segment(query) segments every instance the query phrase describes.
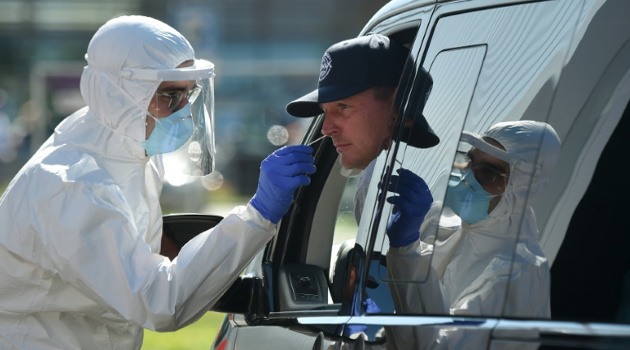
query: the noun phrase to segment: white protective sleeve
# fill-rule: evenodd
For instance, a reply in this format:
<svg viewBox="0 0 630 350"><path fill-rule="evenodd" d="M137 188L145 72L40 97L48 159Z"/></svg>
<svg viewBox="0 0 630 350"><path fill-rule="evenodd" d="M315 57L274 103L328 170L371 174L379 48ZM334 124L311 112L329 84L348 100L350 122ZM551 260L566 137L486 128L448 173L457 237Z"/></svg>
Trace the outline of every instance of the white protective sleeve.
<svg viewBox="0 0 630 350"><path fill-rule="evenodd" d="M132 322L152 330L165 331L175 330L197 319L207 311L229 287L250 260L272 237L275 232L275 225L265 219L251 206L237 208L214 228L197 236L184 246L174 261L152 252L136 231L133 221L117 208L116 192L107 186L89 188L72 188L51 197L49 203L52 208L65 208L64 212L50 211L41 211L39 221L46 224L40 228L40 237L48 243L47 251L50 256L50 269L55 270L64 281L76 287L80 292L104 307ZM87 197L83 198L78 193L85 193ZM91 191L101 192L92 195ZM77 211L67 210L74 207Z"/></svg>

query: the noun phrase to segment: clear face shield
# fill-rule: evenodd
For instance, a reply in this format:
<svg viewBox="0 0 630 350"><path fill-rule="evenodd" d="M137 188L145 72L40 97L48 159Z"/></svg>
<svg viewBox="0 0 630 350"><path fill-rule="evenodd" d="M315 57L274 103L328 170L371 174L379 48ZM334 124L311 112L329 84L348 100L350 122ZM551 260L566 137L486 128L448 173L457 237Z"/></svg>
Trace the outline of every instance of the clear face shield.
<svg viewBox="0 0 630 350"><path fill-rule="evenodd" d="M172 69L127 69L133 78L160 81L159 85L148 109L147 126L154 125L143 145L149 156L158 155L161 159L167 176L189 176L200 177L212 173L214 169L216 152L214 134L214 66L211 62L204 60L195 60L193 65Z"/></svg>

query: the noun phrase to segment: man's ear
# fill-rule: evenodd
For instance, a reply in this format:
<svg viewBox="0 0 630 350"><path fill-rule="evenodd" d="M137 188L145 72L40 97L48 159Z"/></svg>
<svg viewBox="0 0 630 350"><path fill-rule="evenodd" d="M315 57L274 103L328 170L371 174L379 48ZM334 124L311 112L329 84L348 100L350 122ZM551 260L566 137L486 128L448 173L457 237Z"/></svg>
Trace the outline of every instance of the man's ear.
<svg viewBox="0 0 630 350"><path fill-rule="evenodd" d="M398 88L397 86L390 95L389 100L391 107L387 117L388 118L387 129L387 135L384 142L382 149L387 150L390 148L392 141L394 130L399 114L399 106L395 102L395 97L397 96Z"/></svg>
<svg viewBox="0 0 630 350"><path fill-rule="evenodd" d="M399 113L399 107L397 103L396 102L396 98L398 91L398 87L396 87L391 94L388 99L391 106L389 116L390 122L394 124L396 121L398 117Z"/></svg>
<svg viewBox="0 0 630 350"><path fill-rule="evenodd" d="M391 104L392 104L395 111L398 112L398 107L399 107L396 102L396 97L398 93L398 87L396 87L391 95L389 99Z"/></svg>

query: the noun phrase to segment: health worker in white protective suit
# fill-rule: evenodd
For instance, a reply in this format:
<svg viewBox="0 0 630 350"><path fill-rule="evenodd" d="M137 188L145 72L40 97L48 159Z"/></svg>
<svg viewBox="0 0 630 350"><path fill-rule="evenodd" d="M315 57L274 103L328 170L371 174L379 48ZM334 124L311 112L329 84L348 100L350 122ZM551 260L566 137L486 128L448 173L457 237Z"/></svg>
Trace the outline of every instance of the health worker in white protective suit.
<svg viewBox="0 0 630 350"><path fill-rule="evenodd" d="M391 179L389 190L399 195L387 198L395 206L387 230L390 246L387 256L388 277L393 281L404 281L408 283L389 283L397 313L466 315L470 316L550 318L549 290L550 286L549 266L537 240L538 232L532 201L545 187L549 181L560 153L560 140L551 126L542 122L528 121L500 122L493 126L482 136L467 132L462 133L458 154L450 178L444 202L431 204L429 189L421 178L409 171L401 171ZM490 332L466 331L465 327L432 329L425 327L395 327L392 334L388 334L388 348L451 349L485 348Z"/></svg>
<svg viewBox="0 0 630 350"><path fill-rule="evenodd" d="M213 64L196 58L190 43L173 28L155 19L139 16L124 16L110 20L96 32L89 44L80 89L87 105L61 122L50 137L14 178L0 199L0 349L140 349L143 339L143 328L159 331L172 331L194 322L217 301L253 257L276 234L276 225L289 208L294 190L310 181L307 175L315 171L311 148L303 145L282 148L263 160L257 193L246 206L237 207L214 228L197 236L184 245L174 260L161 255L162 217L159 199L164 173L160 155L183 148L191 170L202 175L212 170L214 147L212 132L212 90Z"/></svg>

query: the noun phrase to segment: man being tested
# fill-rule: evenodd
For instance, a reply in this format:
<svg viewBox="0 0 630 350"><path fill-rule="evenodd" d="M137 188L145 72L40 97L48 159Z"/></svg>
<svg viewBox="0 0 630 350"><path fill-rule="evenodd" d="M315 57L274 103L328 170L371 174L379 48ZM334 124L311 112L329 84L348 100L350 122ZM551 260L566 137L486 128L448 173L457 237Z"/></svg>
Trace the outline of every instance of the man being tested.
<svg viewBox="0 0 630 350"><path fill-rule="evenodd" d="M164 171L161 155L185 147L197 173L202 175L212 171L214 146L211 127L213 64L195 58L192 46L180 33L162 22L142 16L124 16L107 21L94 35L87 49L87 64L81 77L81 93L87 105L61 122L52 135L12 180L0 199L0 318L0 348L43 349L140 349L143 337L143 328L159 331L172 331L191 323L203 315L227 289L253 257L276 233L276 225L289 208L295 188L310 183L307 174L315 172L310 146L284 147L263 160L257 193L246 206L237 207L213 229L200 234L184 245L174 261L161 255L162 215L159 199Z"/></svg>
<svg viewBox="0 0 630 350"><path fill-rule="evenodd" d="M408 49L385 36L377 34L371 34L365 36L347 40L333 45L326 51L322 59L318 85L317 89L289 103L286 108L288 113L297 117L310 117L325 113L322 133L331 138L340 156L341 165L348 170L363 170L384 150L389 148L398 116L398 106L395 101L398 86L408 55ZM436 146L439 140L421 114L422 109L414 118L408 129L411 133L408 138L410 146L425 148ZM419 73L425 81L423 95L428 96L431 86L430 78L425 70Z"/></svg>
<svg viewBox="0 0 630 350"><path fill-rule="evenodd" d="M408 49L385 36L378 34L370 34L365 36L343 41L333 45L323 55L317 89L289 103L286 108L288 113L297 117L310 117L325 113L322 131L324 135L330 137L339 155L342 168L348 174L359 171L366 170L360 182L369 181L375 160L383 150L389 149L399 114L400 101L396 100L399 81L410 77L402 76L409 53ZM405 123L403 138L410 146L422 148L432 147L438 144L439 140L421 113L432 87L432 80L428 72L422 69L418 73L422 88L416 92L421 98L420 103ZM421 223L432 202L432 197L427 185L423 184L423 205L418 207L417 216ZM368 186L359 186L355 199L355 214L358 222ZM368 312L370 303L364 302Z"/></svg>

